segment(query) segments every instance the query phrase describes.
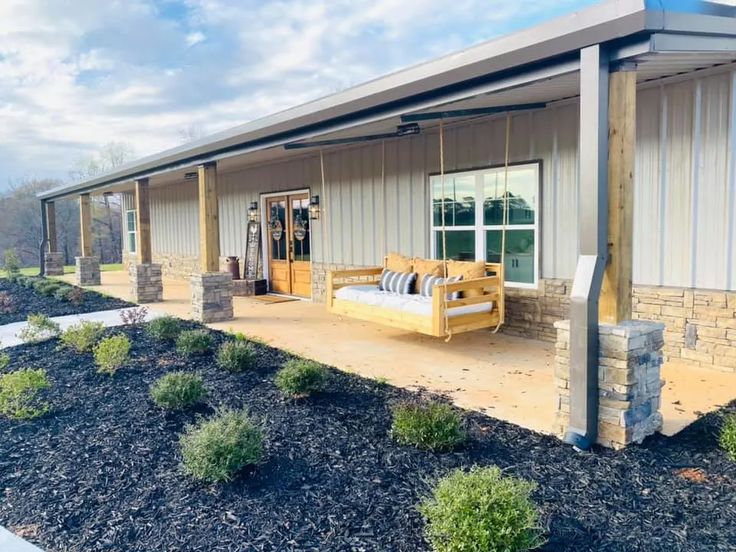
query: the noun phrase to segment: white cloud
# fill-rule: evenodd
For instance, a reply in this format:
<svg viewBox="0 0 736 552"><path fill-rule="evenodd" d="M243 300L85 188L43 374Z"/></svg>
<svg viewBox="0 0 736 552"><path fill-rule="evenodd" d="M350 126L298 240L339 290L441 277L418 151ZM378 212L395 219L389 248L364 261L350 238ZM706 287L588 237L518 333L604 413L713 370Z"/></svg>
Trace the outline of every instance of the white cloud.
<svg viewBox="0 0 736 552"><path fill-rule="evenodd" d="M64 176L79 158L88 156L102 144L114 140L131 142L140 156L178 144L182 129L194 125L210 133L348 87L379 75L503 33L547 15L551 8L559 12L592 0L540 0L534 3L494 0L280 0L265 2L230 0L128 0L124 2L100 2L96 0L3 0L0 4L0 158L11 161L0 166L0 186L20 176Z"/></svg>

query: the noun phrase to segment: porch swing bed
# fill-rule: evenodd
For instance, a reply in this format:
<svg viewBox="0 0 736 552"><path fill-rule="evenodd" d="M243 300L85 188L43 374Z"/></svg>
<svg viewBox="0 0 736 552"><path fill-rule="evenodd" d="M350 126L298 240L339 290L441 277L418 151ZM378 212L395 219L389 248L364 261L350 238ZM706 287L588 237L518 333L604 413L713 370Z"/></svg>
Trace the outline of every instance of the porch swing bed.
<svg viewBox="0 0 736 552"><path fill-rule="evenodd" d="M436 337L446 337L465 332L488 328L498 328L503 322L504 298L503 272L501 263L486 263L486 276L449 283L440 283L434 286L430 298L416 293L402 294L379 290L379 283L384 267L377 267L332 271L327 276L327 310L332 313Z"/></svg>

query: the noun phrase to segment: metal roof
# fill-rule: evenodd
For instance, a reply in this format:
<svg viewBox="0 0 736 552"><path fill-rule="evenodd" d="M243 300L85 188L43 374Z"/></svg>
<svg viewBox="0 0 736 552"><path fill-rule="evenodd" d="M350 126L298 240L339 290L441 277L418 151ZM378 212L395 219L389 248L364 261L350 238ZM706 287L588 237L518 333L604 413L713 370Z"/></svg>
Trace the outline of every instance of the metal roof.
<svg viewBox="0 0 736 552"><path fill-rule="evenodd" d="M401 114L495 94L501 98L504 92L527 84L540 91L535 97L550 99L550 86L557 86L560 95L576 94L579 49L597 43L609 43L612 60L636 59L642 61L642 78L656 78L734 60L736 53L736 7L694 0L611 0L516 33L488 41L452 54L393 73L346 90L123 165L108 173L95 178L55 188L38 195L41 199L50 200L110 187L133 179L256 151L324 134L346 131L354 127L393 119ZM543 82L549 85L543 92L533 85Z"/></svg>

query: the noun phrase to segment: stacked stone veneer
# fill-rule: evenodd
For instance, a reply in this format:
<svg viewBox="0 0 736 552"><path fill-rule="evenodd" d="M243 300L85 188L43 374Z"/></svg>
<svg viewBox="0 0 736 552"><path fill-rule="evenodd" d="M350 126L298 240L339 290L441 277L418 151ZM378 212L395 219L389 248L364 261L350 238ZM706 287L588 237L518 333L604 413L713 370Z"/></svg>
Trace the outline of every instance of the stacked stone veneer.
<svg viewBox="0 0 736 552"><path fill-rule="evenodd" d="M638 319L662 321L665 325L664 339L665 343L663 351L666 360L681 360L688 364L728 371L736 371L736 292L729 292L657 287L634 286L633 316Z"/></svg>
<svg viewBox="0 0 736 552"><path fill-rule="evenodd" d="M57 252L46 252L44 256L44 271L46 276L60 276L64 274L64 257L63 253Z"/></svg>
<svg viewBox="0 0 736 552"><path fill-rule="evenodd" d="M163 301L163 293L162 272L161 265L155 264L130 264L129 271L131 286L131 296L134 301L138 303L150 303Z"/></svg>
<svg viewBox="0 0 736 552"><path fill-rule="evenodd" d="M191 275L190 279L192 298L192 315L195 320L203 323L207 323L231 320L233 316L233 282L230 274L223 272L210 272Z"/></svg>
<svg viewBox="0 0 736 552"><path fill-rule="evenodd" d="M99 258L94 256L89 257L75 257L76 263L75 279L78 286L95 285L100 285L100 267Z"/></svg>
<svg viewBox="0 0 736 552"><path fill-rule="evenodd" d="M615 326L602 324L599 328L599 364L598 375L599 399L598 443L604 446L618 449L635 442L640 442L646 437L660 430L662 426L662 416L659 410L662 385L660 371L663 360L661 351L664 344L662 323L645 321L630 321ZM557 395L557 411L554 430L562 438L568 427L570 407L570 329L569 320L554 323L557 330L555 380Z"/></svg>

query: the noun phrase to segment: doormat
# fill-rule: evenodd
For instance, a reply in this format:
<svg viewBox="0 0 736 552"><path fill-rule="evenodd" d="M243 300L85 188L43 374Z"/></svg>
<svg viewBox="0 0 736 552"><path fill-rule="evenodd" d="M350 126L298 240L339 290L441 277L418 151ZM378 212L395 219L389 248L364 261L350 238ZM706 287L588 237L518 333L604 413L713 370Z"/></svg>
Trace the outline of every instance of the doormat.
<svg viewBox="0 0 736 552"><path fill-rule="evenodd" d="M300 299L293 297L284 296L268 294L266 295L257 295L251 296L251 298L262 302L271 304L288 302L293 301L297 301Z"/></svg>

